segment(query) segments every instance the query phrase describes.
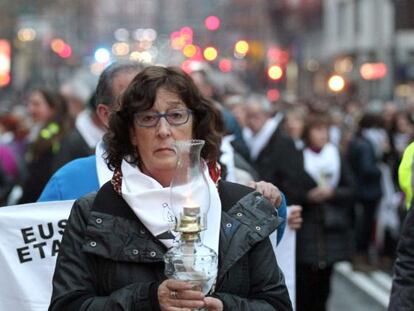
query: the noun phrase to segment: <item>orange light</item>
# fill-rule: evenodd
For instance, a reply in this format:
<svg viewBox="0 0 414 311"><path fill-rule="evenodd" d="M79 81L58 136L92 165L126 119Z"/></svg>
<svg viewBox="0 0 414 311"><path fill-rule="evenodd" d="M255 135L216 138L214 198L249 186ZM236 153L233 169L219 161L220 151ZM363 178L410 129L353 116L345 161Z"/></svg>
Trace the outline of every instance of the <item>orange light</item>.
<svg viewBox="0 0 414 311"><path fill-rule="evenodd" d="M380 79L386 76L388 70L386 64L382 63L366 63L362 65L360 69L360 73L363 79L368 80L375 80Z"/></svg>
<svg viewBox="0 0 414 311"><path fill-rule="evenodd" d="M190 58L192 57L196 54L197 50L196 46L192 45L193 44L189 44L185 46L182 51L184 56L188 57L186 58Z"/></svg>
<svg viewBox="0 0 414 311"><path fill-rule="evenodd" d="M218 52L216 48L212 47L208 47L204 49L203 55L205 59L209 61L213 61L217 58L218 54Z"/></svg>
<svg viewBox="0 0 414 311"><path fill-rule="evenodd" d="M281 79L283 75L283 71L281 67L282 66L277 65L273 65L268 68L268 77L273 80L277 80Z"/></svg>
<svg viewBox="0 0 414 311"><path fill-rule="evenodd" d="M65 42L61 39L53 39L50 46L53 51L58 54L61 53L65 46Z"/></svg>
<svg viewBox="0 0 414 311"><path fill-rule="evenodd" d="M11 79L10 73L11 63L11 46L8 40L0 40L0 87L2 87L6 86L10 83Z"/></svg>
<svg viewBox="0 0 414 311"><path fill-rule="evenodd" d="M339 75L333 75L329 78L328 82L328 86L330 90L334 92L338 92L342 91L345 87L345 81L343 77Z"/></svg>

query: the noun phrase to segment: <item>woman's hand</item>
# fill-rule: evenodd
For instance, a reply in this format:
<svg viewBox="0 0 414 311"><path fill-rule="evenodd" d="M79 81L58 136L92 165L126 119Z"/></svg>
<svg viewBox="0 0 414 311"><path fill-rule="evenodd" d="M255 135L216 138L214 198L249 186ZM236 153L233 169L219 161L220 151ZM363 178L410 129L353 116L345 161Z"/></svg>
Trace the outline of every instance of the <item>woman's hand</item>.
<svg viewBox="0 0 414 311"><path fill-rule="evenodd" d="M266 182L262 181L256 182L253 181L249 183L249 186L255 189L256 191L260 193L271 202L272 205L276 207L280 205L282 202L282 198L280 190L275 186L271 183Z"/></svg>
<svg viewBox="0 0 414 311"><path fill-rule="evenodd" d="M205 297L203 293L198 290L194 290L194 285L188 282L170 279L168 279L161 283L158 289L158 298L161 311L171 311L186 310L190 311L194 308L202 308L206 306ZM207 310L216 310L216 309L209 309ZM223 309L217 309L218 311Z"/></svg>
<svg viewBox="0 0 414 311"><path fill-rule="evenodd" d="M223 309L223 305L222 301L216 298L210 297L206 297L204 300L205 304L205 308L210 311L222 311Z"/></svg>
<svg viewBox="0 0 414 311"><path fill-rule="evenodd" d="M334 189L330 187L325 187L319 186L309 191L307 196L309 201L316 203L321 203L326 201L330 199L334 194Z"/></svg>
<svg viewBox="0 0 414 311"><path fill-rule="evenodd" d="M287 219L288 225L292 230L296 230L300 229L301 225L302 225L303 219L301 215L302 211L302 207L298 205L291 205L293 206L288 206L289 210L288 217Z"/></svg>

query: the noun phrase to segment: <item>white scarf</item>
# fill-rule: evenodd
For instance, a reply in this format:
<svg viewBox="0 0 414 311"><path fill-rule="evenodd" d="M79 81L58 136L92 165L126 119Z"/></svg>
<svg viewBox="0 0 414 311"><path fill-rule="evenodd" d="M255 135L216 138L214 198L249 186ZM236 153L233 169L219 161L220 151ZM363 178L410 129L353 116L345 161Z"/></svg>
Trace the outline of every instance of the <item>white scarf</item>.
<svg viewBox="0 0 414 311"><path fill-rule="evenodd" d="M268 143L270 139L278 127L278 126L283 118L283 114L279 112L276 116L268 120L257 134L253 135L247 143L250 149L250 155L252 160L256 160L260 153Z"/></svg>
<svg viewBox="0 0 414 311"><path fill-rule="evenodd" d="M99 141L96 147L95 153L96 159L96 167L99 185L100 187L110 180L112 179L113 173L108 167L104 159L104 158L106 151L103 144L102 140L100 141Z"/></svg>
<svg viewBox="0 0 414 311"><path fill-rule="evenodd" d="M329 186L333 188L336 188L339 182L340 176L340 157L339 150L331 143L327 143L319 153L317 153L308 148L305 149L303 153L304 155L304 164L305 170L319 186Z"/></svg>
<svg viewBox="0 0 414 311"><path fill-rule="evenodd" d="M149 231L165 245L169 248L173 246L174 238L170 231L174 225L174 214L178 216L178 211L174 212L170 204L172 195L176 196L177 200L182 199L183 194L175 192L172 194L170 187L164 187L157 181L151 177L142 173L138 167L132 165L123 160L121 166L122 176L122 196L136 215ZM221 203L217 189L208 172L207 166L205 166L204 174L207 180L210 194L210 207L207 214L207 229L201 233L201 239L204 244L214 250L218 255L219 238L221 214ZM200 213L206 213L207 211L201 209ZM195 194L198 189L193 189Z"/></svg>
<svg viewBox="0 0 414 311"><path fill-rule="evenodd" d="M90 115L90 111L85 110L80 113L76 119L75 124L76 129L77 129L90 148L94 148L97 144L102 138L104 134L103 130L94 124Z"/></svg>
<svg viewBox="0 0 414 311"><path fill-rule="evenodd" d="M226 165L227 171L226 181L235 182L236 182L236 178L235 173L236 169L234 161L234 150L231 144L231 142L235 139L235 135L227 135L222 138L222 140L220 149L221 151L220 162L225 165Z"/></svg>

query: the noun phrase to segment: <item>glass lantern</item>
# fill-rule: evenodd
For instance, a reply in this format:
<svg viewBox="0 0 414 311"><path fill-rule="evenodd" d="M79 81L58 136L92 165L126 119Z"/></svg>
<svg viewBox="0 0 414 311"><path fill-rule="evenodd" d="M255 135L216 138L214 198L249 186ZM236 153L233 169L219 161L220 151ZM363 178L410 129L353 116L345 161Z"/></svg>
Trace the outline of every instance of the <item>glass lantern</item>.
<svg viewBox="0 0 414 311"><path fill-rule="evenodd" d="M177 166L175 174L171 184L171 203L172 209L175 215L175 227L171 229L177 233L177 238L173 247L164 256L166 277L191 282L205 294L211 292L217 275L218 257L215 251L203 244L200 236L201 232L207 228L207 213L210 206L210 193L205 174L209 174L205 163L201 161L201 151L204 144L204 140L188 140L186 141L178 141L174 144L177 155Z"/></svg>

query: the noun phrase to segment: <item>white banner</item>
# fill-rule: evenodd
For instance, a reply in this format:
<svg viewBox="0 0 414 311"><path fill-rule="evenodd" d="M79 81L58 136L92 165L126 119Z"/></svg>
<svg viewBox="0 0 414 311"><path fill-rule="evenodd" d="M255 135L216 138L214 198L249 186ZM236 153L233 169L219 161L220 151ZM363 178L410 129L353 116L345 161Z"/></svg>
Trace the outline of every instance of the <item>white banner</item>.
<svg viewBox="0 0 414 311"><path fill-rule="evenodd" d="M276 230L270 237L270 238L277 260L279 266L283 272L285 279L285 283L287 287L294 311L296 309L295 305L296 301L296 270L295 266L296 256L296 231L291 229L286 225L284 233L279 245L276 246ZM288 211L289 214L289 208Z"/></svg>
<svg viewBox="0 0 414 311"><path fill-rule="evenodd" d="M10 206L0 208L0 310L27 311L46 311L49 305L52 291L52 279L56 260L61 238L74 201L66 201L38 203Z"/></svg>

